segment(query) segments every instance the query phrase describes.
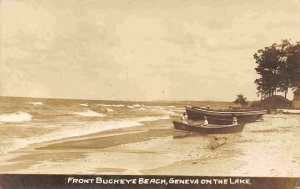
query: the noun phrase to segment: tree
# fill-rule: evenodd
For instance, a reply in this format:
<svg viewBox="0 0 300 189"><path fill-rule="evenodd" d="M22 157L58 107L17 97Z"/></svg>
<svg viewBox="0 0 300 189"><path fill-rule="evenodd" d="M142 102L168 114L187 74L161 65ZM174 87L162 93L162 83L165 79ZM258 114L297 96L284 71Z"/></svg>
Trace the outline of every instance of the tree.
<svg viewBox="0 0 300 189"><path fill-rule="evenodd" d="M277 92L283 92L285 97L286 98L289 88L291 87L290 76L289 66L287 62L288 56L289 56L288 49L291 45L290 41L286 40L282 40L282 44L280 46L280 55L279 60L280 62L278 72L278 86Z"/></svg>
<svg viewBox="0 0 300 189"><path fill-rule="evenodd" d="M296 45L292 45L287 48L287 67L289 75L290 87L295 91L300 89L300 43L299 41Z"/></svg>
<svg viewBox="0 0 300 189"><path fill-rule="evenodd" d="M300 42L295 44L291 44L289 40L282 40L281 44L277 44L275 43L272 45L263 49L258 50L254 55L254 59L256 60L257 67L255 68L256 72L261 76L253 82L257 85L258 96L259 94L263 98L269 97L279 92L283 92L286 98L289 89L295 91L300 88Z"/></svg>
<svg viewBox="0 0 300 189"><path fill-rule="evenodd" d="M238 104L242 106L242 107L246 107L248 104L247 99L243 94L239 94L238 96L237 94L237 99L233 102L236 104Z"/></svg>
<svg viewBox="0 0 300 189"><path fill-rule="evenodd" d="M258 65L255 69L257 73L261 76L259 79L255 80L255 83L259 92L261 95L270 97L276 93L276 90L279 85L279 68L281 63L280 56L281 54L280 49L277 48L278 45L275 43L269 47L265 47L264 49L257 50L259 51L253 55Z"/></svg>

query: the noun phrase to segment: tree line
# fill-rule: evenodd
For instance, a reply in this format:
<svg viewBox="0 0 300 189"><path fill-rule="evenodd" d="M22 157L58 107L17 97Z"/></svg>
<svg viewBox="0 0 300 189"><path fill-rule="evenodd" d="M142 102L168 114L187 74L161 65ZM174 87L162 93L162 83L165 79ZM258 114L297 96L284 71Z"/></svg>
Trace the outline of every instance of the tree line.
<svg viewBox="0 0 300 189"><path fill-rule="evenodd" d="M255 71L261 76L253 82L257 85L257 93L262 99L267 98L274 95L278 92L283 92L285 97L290 89L295 92L300 90L300 42L297 42L293 45L290 40L282 40L280 44L275 43L270 46L263 49L260 49L253 55L257 65Z"/></svg>

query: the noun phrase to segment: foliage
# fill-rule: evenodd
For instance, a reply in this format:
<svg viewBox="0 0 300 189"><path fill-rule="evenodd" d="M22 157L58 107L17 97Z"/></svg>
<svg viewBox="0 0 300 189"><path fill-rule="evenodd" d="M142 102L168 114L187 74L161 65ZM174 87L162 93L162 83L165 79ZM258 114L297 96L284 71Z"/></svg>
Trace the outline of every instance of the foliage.
<svg viewBox="0 0 300 189"><path fill-rule="evenodd" d="M299 41L296 45L292 45L287 48L287 60L288 74L290 75L289 80L290 78L290 86L294 91L300 88L300 43Z"/></svg>
<svg viewBox="0 0 300 189"><path fill-rule="evenodd" d="M261 76L254 81L257 86L258 94L262 96L263 98L272 96L276 94L276 92L284 92L285 96L290 88L294 90L300 87L300 43L295 44L291 44L289 40L282 40L281 44L277 44L275 43L270 46L263 49L258 50L254 55L254 59L256 60L257 67L255 68L256 72Z"/></svg>
<svg viewBox="0 0 300 189"><path fill-rule="evenodd" d="M237 98L234 102L235 104L239 104L243 107L246 107L248 104L247 99L243 94L239 94L238 96L237 94Z"/></svg>

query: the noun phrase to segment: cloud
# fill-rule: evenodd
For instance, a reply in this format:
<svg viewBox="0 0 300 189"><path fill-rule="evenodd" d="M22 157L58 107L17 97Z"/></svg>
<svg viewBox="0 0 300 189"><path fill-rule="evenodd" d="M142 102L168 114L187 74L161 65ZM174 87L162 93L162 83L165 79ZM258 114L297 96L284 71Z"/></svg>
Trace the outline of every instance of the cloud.
<svg viewBox="0 0 300 189"><path fill-rule="evenodd" d="M233 96L242 91L248 98L256 98L254 80L257 76L254 69L255 64L252 55L259 49L285 38L299 40L297 35L300 31L299 20L299 7L295 7L292 0L240 1L236 0L220 1L198 1L190 0L186 1L176 0L149 1L129 0L112 2L108 1L93 1L89 0L81 1L40 1L27 0L23 1L7 1L1 4L1 65L0 69L1 95L34 95L71 98L126 99L136 99L143 100L160 99L169 100L176 99L211 100L216 99L220 100L224 99L231 100Z"/></svg>
<svg viewBox="0 0 300 189"><path fill-rule="evenodd" d="M294 4L300 7L300 0L291 0Z"/></svg>

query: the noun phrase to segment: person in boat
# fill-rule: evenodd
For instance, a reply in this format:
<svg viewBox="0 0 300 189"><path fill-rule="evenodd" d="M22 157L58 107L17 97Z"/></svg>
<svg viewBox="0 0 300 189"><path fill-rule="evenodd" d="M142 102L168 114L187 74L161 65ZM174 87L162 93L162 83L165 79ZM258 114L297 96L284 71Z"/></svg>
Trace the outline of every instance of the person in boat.
<svg viewBox="0 0 300 189"><path fill-rule="evenodd" d="M204 116L203 126L208 126L208 121L206 116Z"/></svg>
<svg viewBox="0 0 300 189"><path fill-rule="evenodd" d="M231 124L236 125L238 124L237 119L234 115L233 119L233 123Z"/></svg>
<svg viewBox="0 0 300 189"><path fill-rule="evenodd" d="M187 120L188 118L186 113L184 112L181 116L181 122L187 124Z"/></svg>

